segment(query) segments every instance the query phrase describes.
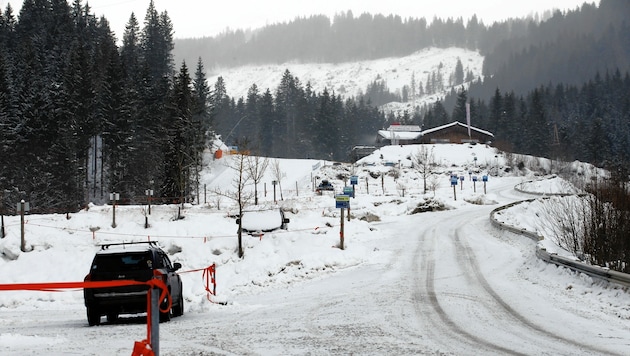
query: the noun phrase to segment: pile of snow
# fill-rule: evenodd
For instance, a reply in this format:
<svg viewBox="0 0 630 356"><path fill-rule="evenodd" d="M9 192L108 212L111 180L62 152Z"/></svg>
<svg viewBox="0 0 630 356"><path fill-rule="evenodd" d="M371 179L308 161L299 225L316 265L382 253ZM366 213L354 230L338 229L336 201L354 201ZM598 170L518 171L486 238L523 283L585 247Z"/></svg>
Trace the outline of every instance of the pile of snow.
<svg viewBox="0 0 630 356"><path fill-rule="evenodd" d="M541 179L532 180L523 182L516 186L517 189L526 192L530 192L534 194L582 194L585 192L566 180L556 175L552 175Z"/></svg>

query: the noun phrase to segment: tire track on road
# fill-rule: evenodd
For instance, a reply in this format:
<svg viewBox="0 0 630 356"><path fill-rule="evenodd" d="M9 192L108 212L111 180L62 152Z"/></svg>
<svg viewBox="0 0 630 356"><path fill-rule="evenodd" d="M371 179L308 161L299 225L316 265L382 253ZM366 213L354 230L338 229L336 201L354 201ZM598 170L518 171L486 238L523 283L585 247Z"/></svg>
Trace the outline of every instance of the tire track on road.
<svg viewBox="0 0 630 356"><path fill-rule="evenodd" d="M435 289L435 244L437 223L429 230L425 231L420 242L418 244L415 255L420 261L413 264L414 271L414 275L424 276L415 280L414 305L418 318L426 320L433 325L427 325L427 329L433 333L448 332L454 333L453 337L450 341L459 340L460 344L457 351L474 349L481 353L481 348L487 351L513 355L526 355L495 344L488 340L483 339L465 330L452 319L449 316L442 307ZM444 335L439 335L436 339L444 340ZM453 344L445 345L450 347L454 346ZM425 304L428 300L428 309Z"/></svg>
<svg viewBox="0 0 630 356"><path fill-rule="evenodd" d="M470 219L461 219L462 223L454 227L453 240L457 254L464 257L464 262L470 268L463 268L464 271L468 271L471 277L475 279L478 284L507 315L517 322L539 335L562 343L565 347L561 350L566 350L566 347L576 347L586 352L598 354L614 354L609 351L594 347L575 340L568 339L552 332L539 325L534 323L517 311L496 292L488 282L481 271L474 252L466 241L462 237L464 231L470 224ZM534 341L539 342L536 338Z"/></svg>

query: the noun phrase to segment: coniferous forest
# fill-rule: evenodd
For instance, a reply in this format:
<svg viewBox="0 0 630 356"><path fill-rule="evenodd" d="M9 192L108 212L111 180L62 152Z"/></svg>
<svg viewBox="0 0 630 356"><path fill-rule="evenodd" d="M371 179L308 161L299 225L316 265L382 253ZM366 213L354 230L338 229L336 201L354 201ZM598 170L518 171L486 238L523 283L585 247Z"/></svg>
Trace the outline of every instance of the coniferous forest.
<svg viewBox="0 0 630 356"><path fill-rule="evenodd" d="M192 196L198 182L203 151L216 133L251 152L270 157L348 160L348 149L395 119L429 127L456 120L466 101L471 102L474 125L495 133L497 147L510 151L556 158L577 159L605 166L625 167L630 155L630 30L630 5L622 0L602 0L599 7L590 4L571 12L550 14L543 19L516 19L487 26L473 18L465 25L461 19L435 19L430 25L423 19L343 14L331 21L321 16L268 26L255 33L231 32L207 40L173 40L174 29L166 12L161 13L151 3L142 20L131 14L120 42L113 34L105 17L96 18L82 0L25 0L18 15L8 6L0 11L0 189L2 206L22 198L30 202L35 211L73 212L91 202L106 202L111 192L119 193L122 201L140 202L149 188L163 201L180 201ZM253 82L245 98L229 98L223 78L209 85L204 65L227 65L231 59L240 58L234 65L292 60L338 62L408 54L428 46L446 47L459 46L478 50L486 57L484 79L479 79L466 90L453 91L442 100L405 118L389 118L372 103L370 89L387 97L387 88L375 83L363 97L344 98L328 90L317 92L286 70L277 89L261 91ZM182 54L192 47L209 49L215 56ZM175 63L176 46L183 60ZM309 43L308 48L300 48L296 43Z"/></svg>
<svg viewBox="0 0 630 356"><path fill-rule="evenodd" d="M77 0L70 4L63 0L25 0L17 19L8 6L0 18L0 123L1 127L0 186L3 190L3 202L20 198L29 201L34 209L45 207L49 211L74 211L91 201L107 201L110 192L118 192L123 199L133 199L153 187L161 196L180 197L188 191L205 142L204 127L208 125L209 112L207 101L208 91L201 62L192 71L184 64L175 71L172 54L173 47L172 26L167 15L158 13L151 2L142 25L131 15L119 48L105 18L95 19L88 7Z"/></svg>

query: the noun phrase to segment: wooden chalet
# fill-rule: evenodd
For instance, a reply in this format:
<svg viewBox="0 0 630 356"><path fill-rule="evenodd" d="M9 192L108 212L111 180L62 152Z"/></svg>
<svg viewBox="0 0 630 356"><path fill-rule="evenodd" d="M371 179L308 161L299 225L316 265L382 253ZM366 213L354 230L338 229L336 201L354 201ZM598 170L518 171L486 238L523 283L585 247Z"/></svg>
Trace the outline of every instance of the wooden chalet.
<svg viewBox="0 0 630 356"><path fill-rule="evenodd" d="M379 130L377 137L377 145L381 146L388 145L421 144L454 143L491 143L494 139L494 135L490 132L455 121L451 123L422 131L417 125L392 125L386 130Z"/></svg>

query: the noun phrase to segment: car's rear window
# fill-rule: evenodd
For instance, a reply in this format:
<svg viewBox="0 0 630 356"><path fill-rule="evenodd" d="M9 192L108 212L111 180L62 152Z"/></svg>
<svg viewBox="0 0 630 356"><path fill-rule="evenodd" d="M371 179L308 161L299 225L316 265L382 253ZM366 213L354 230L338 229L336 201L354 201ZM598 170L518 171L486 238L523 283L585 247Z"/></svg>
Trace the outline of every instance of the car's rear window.
<svg viewBox="0 0 630 356"><path fill-rule="evenodd" d="M92 271L114 271L121 270L125 271L134 270L141 270L152 269L152 261L150 251L145 252L118 254L107 254L97 255L92 266Z"/></svg>

